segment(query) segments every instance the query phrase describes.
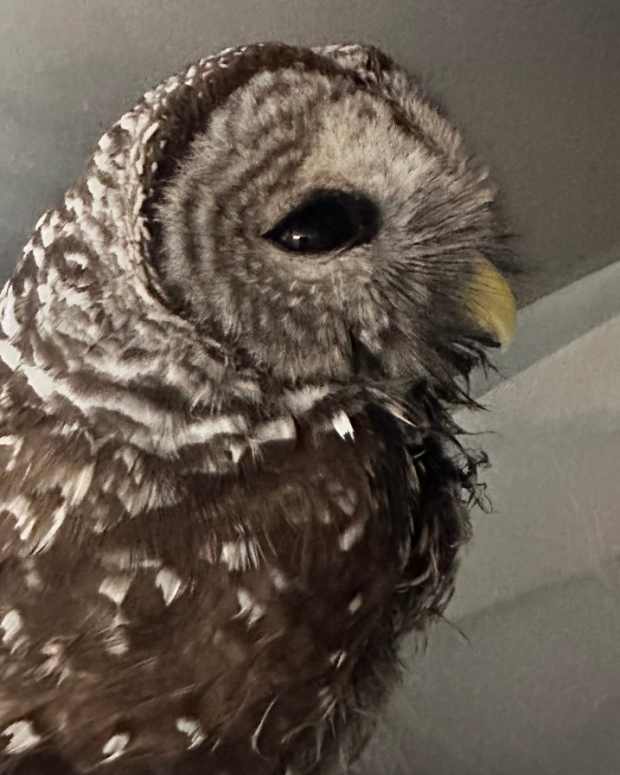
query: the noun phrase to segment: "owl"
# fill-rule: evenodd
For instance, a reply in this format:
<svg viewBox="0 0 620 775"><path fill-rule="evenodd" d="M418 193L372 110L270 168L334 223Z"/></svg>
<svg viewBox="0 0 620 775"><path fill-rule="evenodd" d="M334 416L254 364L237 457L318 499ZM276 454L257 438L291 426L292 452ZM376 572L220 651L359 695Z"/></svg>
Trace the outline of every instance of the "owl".
<svg viewBox="0 0 620 775"><path fill-rule="evenodd" d="M399 674L399 647L406 633L423 633L441 615L453 590L460 549L469 537L469 508L482 494L476 474L484 455L467 448L451 413L456 406L473 405L466 378L473 367L488 364L487 349L507 343L514 327L515 301L500 269L510 269L506 235L488 172L467 154L460 135L426 97L419 84L377 48L356 44L311 49L256 43L201 60L156 87L102 136L81 178L68 190L60 206L42 215L0 300L0 773L128 775L304 775L345 770L361 751Z"/></svg>

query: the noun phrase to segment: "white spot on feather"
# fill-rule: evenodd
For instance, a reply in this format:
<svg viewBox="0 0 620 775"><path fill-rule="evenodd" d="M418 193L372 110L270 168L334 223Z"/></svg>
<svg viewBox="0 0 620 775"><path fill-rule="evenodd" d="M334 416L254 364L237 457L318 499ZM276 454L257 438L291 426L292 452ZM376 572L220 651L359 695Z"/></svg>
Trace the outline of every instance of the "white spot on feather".
<svg viewBox="0 0 620 775"><path fill-rule="evenodd" d="M227 444L227 448L230 453L232 462L236 465L237 464L248 447L247 443L231 442Z"/></svg>
<svg viewBox="0 0 620 775"><path fill-rule="evenodd" d="M39 246L35 246L32 251L33 258L38 268L40 268L43 262L45 255L45 251Z"/></svg>
<svg viewBox="0 0 620 775"><path fill-rule="evenodd" d="M76 264L83 269L87 267L89 263L89 259L85 254L77 252L65 252L64 257L67 262Z"/></svg>
<svg viewBox="0 0 620 775"><path fill-rule="evenodd" d="M80 504L86 495L90 487L94 472L94 463L82 467L77 475L67 480L62 487L62 494L68 500L69 506L74 507Z"/></svg>
<svg viewBox="0 0 620 775"><path fill-rule="evenodd" d="M42 243L45 248L49 247L52 244L56 237L56 231L53 225L48 223L42 226L40 230L40 234Z"/></svg>
<svg viewBox="0 0 620 775"><path fill-rule="evenodd" d="M77 290L72 288L65 291L62 297L63 302L69 306L73 306L83 310L88 310L91 306L91 302L90 297L87 292Z"/></svg>
<svg viewBox="0 0 620 775"><path fill-rule="evenodd" d="M75 193L69 193L65 198L65 204L68 209L71 210L80 218L83 216L85 207L84 201L82 197L75 195ZM42 250L42 255L45 255Z"/></svg>
<svg viewBox="0 0 620 775"><path fill-rule="evenodd" d="M33 569L27 572L25 576L25 580L26 586L29 590L34 590L41 589L43 583L41 577L37 571Z"/></svg>
<svg viewBox="0 0 620 775"><path fill-rule="evenodd" d="M294 421L289 417L283 417L275 420L260 424L256 427L255 432L256 439L261 443L266 443L272 441L282 441L296 438L296 430Z"/></svg>
<svg viewBox="0 0 620 775"><path fill-rule="evenodd" d="M51 640L43 645L40 652L48 658L39 666L35 672L35 676L36 680L43 680L55 676L58 686L70 675L72 671L67 665L63 644L57 641Z"/></svg>
<svg viewBox="0 0 620 775"><path fill-rule="evenodd" d="M120 733L112 736L104 745L101 752L103 753L106 761L111 761L121 756L124 752L130 740L130 737L128 733Z"/></svg>
<svg viewBox="0 0 620 775"><path fill-rule="evenodd" d="M361 594L358 594L351 600L348 606L348 610L352 615L359 610L363 602L363 598Z"/></svg>
<svg viewBox="0 0 620 775"><path fill-rule="evenodd" d="M348 416L344 411L339 411L332 419L332 424L337 433L338 433L344 441L349 437L352 441L354 438L354 430L352 425Z"/></svg>
<svg viewBox="0 0 620 775"><path fill-rule="evenodd" d="M271 567L269 571L270 576L272 580L274 587L279 591L285 590L288 586L288 582L284 574L277 568Z"/></svg>
<svg viewBox="0 0 620 775"><path fill-rule="evenodd" d="M99 587L98 592L112 601L115 605L120 606L123 602L133 581L133 577L128 575L107 576L101 583Z"/></svg>
<svg viewBox="0 0 620 775"><path fill-rule="evenodd" d="M365 527L364 522L360 521L357 521L344 530L339 537L339 546L342 552L348 552L360 539L363 535Z"/></svg>
<svg viewBox="0 0 620 775"><path fill-rule="evenodd" d="M121 656L129 651L129 642L123 630L117 628L116 622L113 623L114 629L107 637L105 647L108 652L109 653L115 656Z"/></svg>
<svg viewBox="0 0 620 775"><path fill-rule="evenodd" d="M39 397L45 400L49 399L56 390L56 381L52 378L41 369L35 366L23 365L22 370L30 386Z"/></svg>
<svg viewBox="0 0 620 775"><path fill-rule="evenodd" d="M0 341L0 359L13 371L15 371L19 365L21 358L21 353L14 346L3 340L4 341Z"/></svg>
<svg viewBox="0 0 620 775"><path fill-rule="evenodd" d="M336 700L329 687L323 687L319 690L318 695L320 702L320 707L323 712L323 717L326 718L331 714L336 705Z"/></svg>
<svg viewBox="0 0 620 775"><path fill-rule="evenodd" d="M235 618L244 616L248 616L248 627L252 627L257 622L264 616L265 611L264 607L257 603L247 590L240 588L237 591L237 597L240 608L239 612Z"/></svg>
<svg viewBox="0 0 620 775"><path fill-rule="evenodd" d="M97 168L102 172L110 174L114 174L116 170L112 161L110 157L107 153L101 151L97 151L93 156L93 160Z"/></svg>
<svg viewBox="0 0 620 775"><path fill-rule="evenodd" d="M10 737L9 743L5 747L4 752L8 754L20 754L31 749L39 744L42 738L35 732L32 722L24 719L13 723L3 730L1 735Z"/></svg>
<svg viewBox="0 0 620 775"><path fill-rule="evenodd" d="M335 652L329 657L330 661L336 669L340 668L346 659L347 653L344 649L339 651Z"/></svg>
<svg viewBox="0 0 620 775"><path fill-rule="evenodd" d="M245 571L251 568L258 568L259 562L259 547L257 542L251 538L242 538L236 541L229 541L222 544L220 559L223 564L225 564L230 571Z"/></svg>
<svg viewBox="0 0 620 775"><path fill-rule="evenodd" d="M206 739L198 720L185 717L181 717L176 720L176 726L177 730L186 735L190 740L188 747L189 750L197 747Z"/></svg>
<svg viewBox="0 0 620 775"><path fill-rule="evenodd" d="M22 629L23 625L23 621L21 616L17 610L12 609L4 616L0 622L0 627L4 632L2 639L2 642L7 645L13 643Z"/></svg>
<svg viewBox="0 0 620 775"><path fill-rule="evenodd" d="M25 496L19 495L10 501L3 504L3 508L11 513L16 521L16 527L19 533L21 541L27 541L36 523L36 518L31 509L31 503Z"/></svg>
<svg viewBox="0 0 620 775"><path fill-rule="evenodd" d="M42 305L46 305L51 300L52 296L51 290L48 285L42 284L37 287L37 294L40 301Z"/></svg>
<svg viewBox="0 0 620 775"><path fill-rule="evenodd" d="M155 580L155 584L161 591L166 606L170 605L181 593L184 585L180 577L174 571L169 568L164 567L158 572Z"/></svg>
<svg viewBox="0 0 620 775"><path fill-rule="evenodd" d="M126 114L122 116L119 122L120 127L124 130L131 133L135 128L136 123L134 114L130 113L126 113Z"/></svg>
<svg viewBox="0 0 620 775"><path fill-rule="evenodd" d="M94 175L89 177L86 183L88 189L91 194L96 201L101 200L104 196L106 192L106 186L102 184L100 180Z"/></svg>
<svg viewBox="0 0 620 775"><path fill-rule="evenodd" d="M329 394L330 390L329 386L308 386L298 390L292 391L286 391L284 400L288 408L295 414L302 414L310 409Z"/></svg>
<svg viewBox="0 0 620 775"><path fill-rule="evenodd" d="M100 138L98 144L99 148L103 151L108 151L111 147L113 143L113 138L107 133Z"/></svg>
<svg viewBox="0 0 620 775"><path fill-rule="evenodd" d="M247 431L247 424L245 418L241 415L235 415L229 416L223 415L218 417L201 420L188 426L183 432L179 433L177 442L178 446L203 443L221 435L232 435L241 434Z"/></svg>
<svg viewBox="0 0 620 775"><path fill-rule="evenodd" d="M35 551L40 552L47 550L53 543L56 535L62 526L67 515L68 503L64 502L61 506L54 510L52 517L50 528L42 537L37 540Z"/></svg>
<svg viewBox="0 0 620 775"><path fill-rule="evenodd" d="M5 286L5 291L2 306L1 327L6 336L10 338L14 337L20 331L21 327L15 315L15 298L12 286L10 283Z"/></svg>

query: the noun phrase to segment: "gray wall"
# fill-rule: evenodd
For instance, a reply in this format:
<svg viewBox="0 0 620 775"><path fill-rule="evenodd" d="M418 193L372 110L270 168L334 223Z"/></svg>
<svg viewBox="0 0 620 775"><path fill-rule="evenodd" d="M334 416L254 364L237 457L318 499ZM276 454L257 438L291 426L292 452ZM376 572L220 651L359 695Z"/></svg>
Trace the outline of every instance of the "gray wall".
<svg viewBox="0 0 620 775"><path fill-rule="evenodd" d="M468 135L474 149L491 163L506 195L508 209L533 271L519 292L524 303L620 256L620 3L616 0L261 0L89 0L1 0L0 43L0 274L5 278L40 211L55 203L79 171L96 139L147 87L191 60L230 44L271 38L300 43L358 40L379 44L414 71L419 72Z"/></svg>

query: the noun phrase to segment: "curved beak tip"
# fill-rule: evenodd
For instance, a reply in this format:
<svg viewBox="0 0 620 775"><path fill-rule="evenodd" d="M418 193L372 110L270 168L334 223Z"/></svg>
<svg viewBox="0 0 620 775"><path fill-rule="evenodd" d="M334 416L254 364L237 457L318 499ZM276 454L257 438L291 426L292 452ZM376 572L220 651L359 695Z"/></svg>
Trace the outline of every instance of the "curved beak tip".
<svg viewBox="0 0 620 775"><path fill-rule="evenodd" d="M515 335L516 327L516 301L513 293L507 281L487 259L481 257L477 272L470 286L469 309L476 322L504 352L507 349Z"/></svg>

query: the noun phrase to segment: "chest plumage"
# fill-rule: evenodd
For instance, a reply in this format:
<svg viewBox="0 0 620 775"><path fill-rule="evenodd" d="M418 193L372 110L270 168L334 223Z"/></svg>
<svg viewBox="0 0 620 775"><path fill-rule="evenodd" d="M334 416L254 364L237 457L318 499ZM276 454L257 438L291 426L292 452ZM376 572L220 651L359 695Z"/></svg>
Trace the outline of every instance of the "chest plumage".
<svg viewBox="0 0 620 775"><path fill-rule="evenodd" d="M506 285L488 261L500 255L501 231L495 222L486 177L465 157L458 134L427 104L414 83L380 52L353 45L312 52L272 44L224 52L163 83L104 135L83 179L67 193L62 207L44 215L2 297L0 357L0 771L17 765L27 772L185 773L210 772L279 775L322 771L356 756L396 672L400 636L440 615L452 590L459 547L468 536L467 500L476 496L476 458L459 447L448 407L469 399L458 379L484 357L482 347L505 336L513 312ZM379 140L386 151L368 158L368 149Z"/></svg>

